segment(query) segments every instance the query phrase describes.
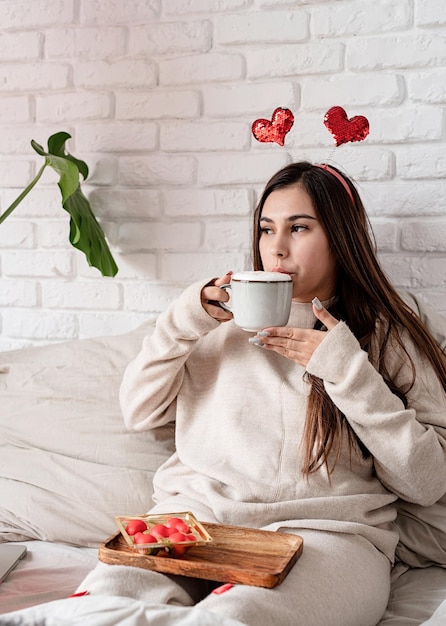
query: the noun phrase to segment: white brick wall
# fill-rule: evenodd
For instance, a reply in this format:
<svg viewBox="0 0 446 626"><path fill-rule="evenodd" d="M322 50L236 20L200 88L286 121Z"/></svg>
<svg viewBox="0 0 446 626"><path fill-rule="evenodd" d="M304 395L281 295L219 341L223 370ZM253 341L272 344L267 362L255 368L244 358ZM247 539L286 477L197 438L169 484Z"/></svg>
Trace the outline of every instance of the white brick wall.
<svg viewBox="0 0 446 626"><path fill-rule="evenodd" d="M370 213L383 264L396 285L422 295L446 315L446 12L443 0L343 0L65 0L1 0L0 5L0 212L4 211L36 173L40 161L30 146L31 138L45 145L49 135L62 129L73 135L67 148L90 165L90 177L83 187L104 228L120 270L116 278L102 278L68 242L68 215L61 209L56 175L47 171L31 194L0 227L0 350L93 335L124 332L159 314L192 280L250 266L250 216L258 193L269 176L290 159L331 160L355 179ZM372 129L366 142L336 147L322 120L326 111L333 105L342 105L349 115L367 115ZM251 135L250 126L256 117L269 117L277 105L292 109L296 121L283 149L276 144L258 144Z"/></svg>

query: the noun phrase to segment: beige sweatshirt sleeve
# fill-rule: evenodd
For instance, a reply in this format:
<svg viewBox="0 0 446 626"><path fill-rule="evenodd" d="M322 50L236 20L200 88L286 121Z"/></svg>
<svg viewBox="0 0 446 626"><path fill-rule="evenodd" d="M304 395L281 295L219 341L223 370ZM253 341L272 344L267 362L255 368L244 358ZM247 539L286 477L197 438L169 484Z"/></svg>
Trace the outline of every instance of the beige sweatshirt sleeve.
<svg viewBox="0 0 446 626"><path fill-rule="evenodd" d="M403 402L391 392L381 376L369 361L368 356L361 348L357 340L345 324L340 322L327 336L314 353L307 367L308 372L323 379L326 390L337 407L343 412L352 428L374 457L376 473L385 486L405 500L426 506L435 502L445 493L446 483L446 395L434 372L410 344L407 347L415 364L417 374L415 383L408 395L408 408L404 407ZM395 354L389 357L398 385L408 384L412 378L410 367Z"/></svg>
<svg viewBox="0 0 446 626"><path fill-rule="evenodd" d="M158 319L153 334L144 338L141 351L127 367L120 388L119 396L124 422L129 430L141 431L157 427L175 419L175 400L183 380L185 362L194 349L198 339L219 326L219 322L209 316L202 306L200 300L200 292L204 285L208 283L209 279L190 286Z"/></svg>

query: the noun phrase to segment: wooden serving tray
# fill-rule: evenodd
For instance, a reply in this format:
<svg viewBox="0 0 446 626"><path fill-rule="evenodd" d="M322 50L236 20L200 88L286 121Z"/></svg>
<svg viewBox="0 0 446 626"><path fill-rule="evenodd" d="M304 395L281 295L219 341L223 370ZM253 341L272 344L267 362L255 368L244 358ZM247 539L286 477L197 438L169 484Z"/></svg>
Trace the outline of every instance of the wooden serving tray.
<svg viewBox="0 0 446 626"><path fill-rule="evenodd" d="M202 523L214 540L207 545L191 547L185 555L177 557L141 554L127 544L121 533L117 532L100 544L98 555L100 561L110 564L130 565L163 573L180 575L227 583L238 583L271 588L281 583L301 555L303 547L303 538L293 534L253 529L244 527Z"/></svg>

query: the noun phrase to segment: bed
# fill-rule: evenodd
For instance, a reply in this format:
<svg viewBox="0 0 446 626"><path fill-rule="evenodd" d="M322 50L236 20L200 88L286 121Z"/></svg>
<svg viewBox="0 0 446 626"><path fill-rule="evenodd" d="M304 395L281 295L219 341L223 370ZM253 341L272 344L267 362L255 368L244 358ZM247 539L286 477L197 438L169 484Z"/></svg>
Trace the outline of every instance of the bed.
<svg viewBox="0 0 446 626"><path fill-rule="evenodd" d="M114 515L140 515L149 509L153 474L174 449L172 429L168 426L138 434L125 431L119 408L117 392L125 366L139 350L143 336L153 330L154 322L148 322L132 332L116 336L77 340L0 353L0 541L26 544L28 554L0 586L0 624L46 624L38 615L38 609L44 606L63 612L65 624L78 623L67 612L66 599L74 593L85 576L97 563L99 544L116 531ZM428 510L418 511L401 503L401 517L404 534L399 551L400 562L394 568L390 602L379 626L446 625L446 505L441 501ZM434 319L438 341L444 341L444 318ZM13 618L11 613L25 608L23 619ZM136 616L127 620L126 624L138 624ZM70 607L77 601L71 598Z"/></svg>

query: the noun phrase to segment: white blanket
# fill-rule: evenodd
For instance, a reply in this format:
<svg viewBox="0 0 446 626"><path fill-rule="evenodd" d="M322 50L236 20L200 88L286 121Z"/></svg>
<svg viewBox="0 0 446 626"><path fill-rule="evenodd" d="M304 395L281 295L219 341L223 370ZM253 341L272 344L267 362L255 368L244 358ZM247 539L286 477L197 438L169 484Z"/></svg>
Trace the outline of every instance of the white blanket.
<svg viewBox="0 0 446 626"><path fill-rule="evenodd" d="M446 626L446 599L437 609L434 613L430 619L424 622L424 626Z"/></svg>
<svg viewBox="0 0 446 626"><path fill-rule="evenodd" d="M142 601L129 598L104 596L85 596L60 600L35 606L24 610L6 614L0 617L0 626L160 626L243 626L239 621L202 610L196 607L178 607L162 605L154 605L148 606ZM438 608L429 620L421 623L417 621L411 622L423 626L446 626L446 599ZM395 624L403 624L408 622L401 622L397 620Z"/></svg>
<svg viewBox="0 0 446 626"><path fill-rule="evenodd" d="M128 598L104 596L83 596L48 603L0 616L0 625L6 626L151 626L242 626L240 622L229 618L222 617L195 607L176 607L161 605L148 606L141 601Z"/></svg>

